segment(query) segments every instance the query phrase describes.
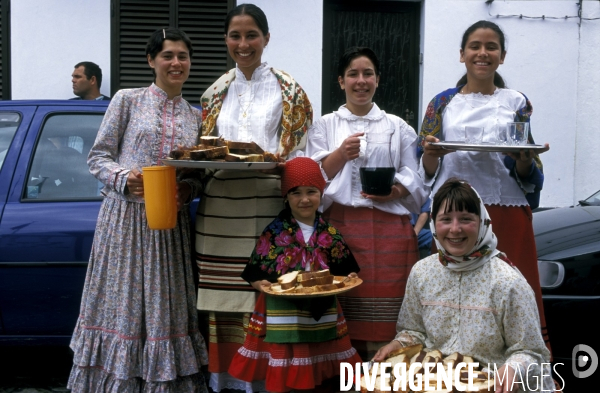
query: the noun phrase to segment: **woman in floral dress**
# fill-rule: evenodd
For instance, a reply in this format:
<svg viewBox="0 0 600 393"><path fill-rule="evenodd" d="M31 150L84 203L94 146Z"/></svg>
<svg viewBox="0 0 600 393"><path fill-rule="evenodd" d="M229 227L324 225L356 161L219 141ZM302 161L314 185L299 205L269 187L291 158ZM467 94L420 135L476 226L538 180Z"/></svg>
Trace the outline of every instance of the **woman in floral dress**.
<svg viewBox="0 0 600 393"><path fill-rule="evenodd" d="M103 193L105 197L99 215L81 305L80 314L71 343L74 354L74 363L68 386L74 392L207 392L199 367L208 361L204 340L199 332L195 303L195 292L190 253L189 212L185 205L198 193L198 181L178 175L177 197L180 210L175 228L168 230L149 230L146 219L141 168L160 164L177 145L190 146L196 144L201 124L201 113L181 97L181 89L189 75L192 46L186 34L178 29L167 28L158 30L151 35L146 48L148 62L155 76L155 82L146 88L120 90L113 97L88 158L91 173L104 184Z"/></svg>

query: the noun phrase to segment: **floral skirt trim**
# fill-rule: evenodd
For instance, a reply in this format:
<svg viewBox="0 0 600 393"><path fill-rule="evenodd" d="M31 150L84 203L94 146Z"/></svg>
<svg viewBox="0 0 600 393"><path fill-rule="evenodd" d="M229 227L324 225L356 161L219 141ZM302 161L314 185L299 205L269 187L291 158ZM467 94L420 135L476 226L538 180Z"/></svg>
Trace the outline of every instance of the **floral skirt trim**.
<svg viewBox="0 0 600 393"><path fill-rule="evenodd" d="M163 338L127 338L117 333L99 329L81 327L76 330L71 346L74 352L74 365L82 370L89 369L101 369L119 379L127 380L135 377L139 377L146 381L164 381L173 380L180 376L190 375L198 373L200 364L204 364L205 344L202 335L198 332L193 332L188 335L179 335ZM157 359L171 359L167 362L158 362Z"/></svg>
<svg viewBox="0 0 600 393"><path fill-rule="evenodd" d="M67 388L75 392L100 393L130 393L134 392L153 393L178 393L182 392L199 393L208 393L204 379L201 373L185 376L180 376L173 380L148 382L139 377L135 377L127 379L120 379L100 367L85 368L74 365L69 380Z"/></svg>

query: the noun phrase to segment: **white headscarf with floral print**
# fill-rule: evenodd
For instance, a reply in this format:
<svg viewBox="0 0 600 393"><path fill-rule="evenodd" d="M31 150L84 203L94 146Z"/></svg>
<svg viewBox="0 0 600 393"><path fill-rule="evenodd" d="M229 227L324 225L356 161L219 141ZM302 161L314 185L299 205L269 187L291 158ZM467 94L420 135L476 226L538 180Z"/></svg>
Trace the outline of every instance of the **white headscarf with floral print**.
<svg viewBox="0 0 600 393"><path fill-rule="evenodd" d="M467 183L460 182L467 185L474 191L477 196L480 207L480 220L478 238L473 248L466 254L462 256L454 256L449 254L443 247L437 238L434 220L432 219L430 223L431 230L438 250L438 256L441 263L449 269L455 271L467 271L474 270L485 264L493 257L501 253L496 249L497 243L497 239L492 230L492 224L487 211L477 191Z"/></svg>

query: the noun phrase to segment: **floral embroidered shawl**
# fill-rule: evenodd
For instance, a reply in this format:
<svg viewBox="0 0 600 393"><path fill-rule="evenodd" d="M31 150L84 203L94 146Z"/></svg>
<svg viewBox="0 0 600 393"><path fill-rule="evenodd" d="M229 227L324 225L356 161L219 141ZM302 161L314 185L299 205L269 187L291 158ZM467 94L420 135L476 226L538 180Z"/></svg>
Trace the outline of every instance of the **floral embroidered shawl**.
<svg viewBox="0 0 600 393"><path fill-rule="evenodd" d="M325 221L318 211L315 220L315 229L307 244L300 227L288 208L280 212L279 216L269 224L260 237L242 276L248 282L266 279L271 282L276 282L279 276L288 272L298 270L304 270L309 264L312 271L327 269L334 275L346 275L352 272L358 273L360 269L353 255L337 229ZM266 332L265 342L280 343L299 343L328 341L336 338L340 333L337 329L337 299L334 295L313 299L301 299L293 300L270 296L266 297ZM283 323L276 318L268 318L268 316L285 316ZM345 329L341 334L348 334Z"/></svg>
<svg viewBox="0 0 600 393"><path fill-rule="evenodd" d="M279 215L264 231L260 237L247 265L242 274L242 278L249 282L265 279L275 283L280 275L296 270L305 270L309 264L311 271L327 269L334 275L346 275L352 272L358 273L360 269L353 255L337 229L324 220L318 211L315 221L315 229L307 244L304 239L301 229L288 208L284 209Z"/></svg>
<svg viewBox="0 0 600 393"><path fill-rule="evenodd" d="M292 151L304 148L306 144L307 132L312 123L313 113L311 104L305 92L297 82L290 75L283 71L271 68L279 83L282 91L283 109L281 122L282 132L278 152L282 157L286 157ZM220 113L224 99L227 94L230 84L235 78L235 68L222 75L213 85L208 88L201 98L202 114L202 135L210 135L215 128L217 119Z"/></svg>

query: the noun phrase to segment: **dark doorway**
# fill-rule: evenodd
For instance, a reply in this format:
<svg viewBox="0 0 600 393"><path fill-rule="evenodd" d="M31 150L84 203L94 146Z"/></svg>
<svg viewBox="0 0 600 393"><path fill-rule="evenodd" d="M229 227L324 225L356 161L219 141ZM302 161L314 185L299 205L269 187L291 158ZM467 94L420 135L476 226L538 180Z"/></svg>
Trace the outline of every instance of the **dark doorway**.
<svg viewBox="0 0 600 393"><path fill-rule="evenodd" d="M371 1L325 0L324 5L324 29L322 114L330 113L345 103L345 96L337 81L337 62L342 53L350 46L367 46L374 50L381 62L381 79L374 100L382 110L401 117L415 128L417 123L419 76L419 40L420 2L384 1Z"/></svg>

